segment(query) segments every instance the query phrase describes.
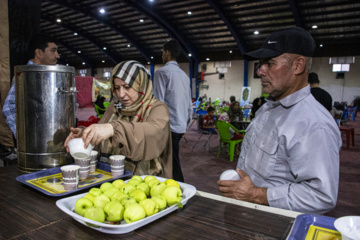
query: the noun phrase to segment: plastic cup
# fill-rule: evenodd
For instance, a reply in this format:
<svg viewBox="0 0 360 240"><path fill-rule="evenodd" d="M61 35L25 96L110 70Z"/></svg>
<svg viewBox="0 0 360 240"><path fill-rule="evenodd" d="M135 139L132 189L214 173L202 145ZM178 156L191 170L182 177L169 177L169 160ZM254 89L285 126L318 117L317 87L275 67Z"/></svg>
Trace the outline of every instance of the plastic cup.
<svg viewBox="0 0 360 240"><path fill-rule="evenodd" d="M112 155L111 157L110 155L110 159L111 173L113 178L116 178L121 176L124 175L124 166L125 156L121 155Z"/></svg>
<svg viewBox="0 0 360 240"><path fill-rule="evenodd" d="M61 167L63 183L64 183L64 189L67 191L71 191L77 189L78 184L79 180L79 171L80 167L76 165L67 165Z"/></svg>
<svg viewBox="0 0 360 240"><path fill-rule="evenodd" d="M91 157L87 157L89 158L83 158L77 159L79 158L74 158L75 160L75 164L79 166L80 167L79 172L79 179L82 180L86 179L89 175L90 171L90 165Z"/></svg>
<svg viewBox="0 0 360 240"><path fill-rule="evenodd" d="M90 166L90 170L88 171L92 172L95 172L96 170L97 158L98 152L93 150L92 152L91 150L90 156L91 154Z"/></svg>
<svg viewBox="0 0 360 240"><path fill-rule="evenodd" d="M220 180L239 180L241 179L239 175L236 171L237 170L227 170L223 172L220 177Z"/></svg>
<svg viewBox="0 0 360 240"><path fill-rule="evenodd" d="M85 150L84 145L85 144L82 138L73 138L75 139L71 139L67 144L70 152L70 155L75 159L86 159L90 157L91 152L93 148L93 147L90 143L89 145Z"/></svg>

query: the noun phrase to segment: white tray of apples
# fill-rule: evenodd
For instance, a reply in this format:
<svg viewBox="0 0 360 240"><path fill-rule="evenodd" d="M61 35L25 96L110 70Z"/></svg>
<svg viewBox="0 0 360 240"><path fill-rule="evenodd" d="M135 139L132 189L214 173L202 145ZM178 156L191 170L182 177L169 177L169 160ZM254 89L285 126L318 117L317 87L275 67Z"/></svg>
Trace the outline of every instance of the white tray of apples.
<svg viewBox="0 0 360 240"><path fill-rule="evenodd" d="M107 208L106 212L103 207L99 210L100 207L96 207L89 205L89 201L81 201L78 199L87 199L89 195L85 193L61 199L56 202L56 205L63 211L72 217L77 221L86 226L98 231L110 234L124 234L132 231L156 220L174 211L180 206L186 204L189 199L195 195L197 189L193 186L182 182L177 182L180 186L181 191L176 191L175 188L171 187L167 189L168 194L165 194L164 187L160 186L156 189L152 190L152 188L148 189L156 196L159 191L159 196L163 191L166 198L170 201L161 202L161 200L155 198L159 210L157 210L152 206L145 201L142 202L142 209L138 207L141 205L139 204L127 202L124 198L120 199L124 202L121 221L114 220L112 222L107 220L112 218L111 213L120 212L116 210L122 207L116 202L122 202L120 201L110 200L109 204L106 206L108 200L102 200L101 197L96 197L96 204L94 204L94 198L91 198L94 206L103 205ZM154 178L164 183L169 179L155 176L151 176L146 179ZM138 200L141 198L141 194L134 196L135 192L128 198L134 198ZM102 221L104 212L105 214L105 221L101 222L90 219L88 217ZM133 191L130 189L123 190L130 196ZM99 188L94 188L95 190L90 189L89 193L99 190ZM108 181L104 186L100 186L104 188L110 186ZM148 175L140 176L143 181ZM77 213L75 211L75 206L77 202ZM169 183L174 183L174 181L170 179ZM131 179L124 182L128 183ZM121 189L121 186L116 186L120 189ZM116 199L113 193L113 199ZM150 195L147 199L151 199ZM113 218L117 218L114 214ZM152 181L151 180L146 182L148 183ZM164 203L167 206L164 208ZM80 213L85 216L77 214ZM151 186L154 187L155 183ZM126 191L132 191L129 193ZM118 221L114 224L113 222Z"/></svg>

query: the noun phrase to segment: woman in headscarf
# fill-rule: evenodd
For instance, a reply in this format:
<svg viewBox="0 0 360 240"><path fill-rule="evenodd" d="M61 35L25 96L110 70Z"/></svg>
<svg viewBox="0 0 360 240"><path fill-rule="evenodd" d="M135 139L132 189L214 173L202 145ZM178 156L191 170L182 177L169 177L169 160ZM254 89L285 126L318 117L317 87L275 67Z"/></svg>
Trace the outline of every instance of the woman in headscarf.
<svg viewBox="0 0 360 240"><path fill-rule="evenodd" d="M238 101L233 101L235 102L232 102L227 113L228 113L230 121L231 124L237 128L237 129L242 130L241 124L240 121L243 121L244 115L241 109L240 110L240 105Z"/></svg>
<svg viewBox="0 0 360 240"><path fill-rule="evenodd" d="M116 95L116 100L113 100L98 124L94 124L84 129L78 128L71 128L71 132L65 142L65 146L67 149L67 142L73 138L82 137L85 143L86 148L90 142L94 146L99 145L101 156L105 159L112 155L122 155L126 156L125 169L132 171L135 175L156 175L168 178L172 178L172 155L171 138L169 120L169 111L167 106L163 103L155 99L149 72L143 65L135 61L124 61L117 65L112 71L110 79L112 88L112 93Z"/></svg>

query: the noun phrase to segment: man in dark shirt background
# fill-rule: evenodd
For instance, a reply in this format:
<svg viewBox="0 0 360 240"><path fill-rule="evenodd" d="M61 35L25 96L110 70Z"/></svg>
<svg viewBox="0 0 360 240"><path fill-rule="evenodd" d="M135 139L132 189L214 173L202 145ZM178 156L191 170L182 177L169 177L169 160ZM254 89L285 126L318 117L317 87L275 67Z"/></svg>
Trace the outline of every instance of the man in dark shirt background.
<svg viewBox="0 0 360 240"><path fill-rule="evenodd" d="M328 111L331 111L332 109L332 98L330 94L326 91L319 87L320 80L319 79L317 74L313 72L310 72L308 76L308 82L310 85L311 89L311 93L317 101L321 103Z"/></svg>

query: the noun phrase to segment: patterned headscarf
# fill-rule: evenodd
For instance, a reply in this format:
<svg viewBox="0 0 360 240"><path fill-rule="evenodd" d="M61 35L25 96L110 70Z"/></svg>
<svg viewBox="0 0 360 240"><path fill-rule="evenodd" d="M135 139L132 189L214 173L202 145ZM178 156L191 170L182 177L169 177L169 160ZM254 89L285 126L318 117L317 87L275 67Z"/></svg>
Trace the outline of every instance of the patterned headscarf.
<svg viewBox="0 0 360 240"><path fill-rule="evenodd" d="M150 74L148 70L140 63L131 59L130 61L124 61L118 64L112 71L110 79L111 81L112 92L114 92L114 79L119 78L125 82L136 91L139 93L139 97L132 105L127 107L123 106L119 100L116 100L114 106L114 113L117 113L119 119L130 122L141 122L148 117L151 108L151 104L156 100L153 94L152 82L150 79Z"/></svg>

